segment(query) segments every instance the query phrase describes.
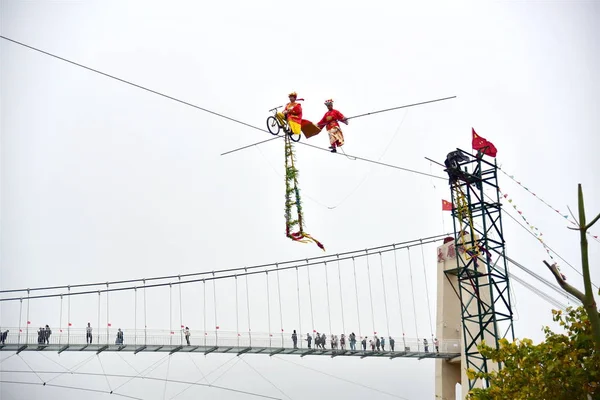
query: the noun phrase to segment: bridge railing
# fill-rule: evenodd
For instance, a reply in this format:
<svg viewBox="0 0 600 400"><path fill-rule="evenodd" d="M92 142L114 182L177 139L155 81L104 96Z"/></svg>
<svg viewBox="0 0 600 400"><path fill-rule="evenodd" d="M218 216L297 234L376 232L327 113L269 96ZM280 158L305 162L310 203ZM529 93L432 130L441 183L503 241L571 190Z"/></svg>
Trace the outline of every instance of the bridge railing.
<svg viewBox="0 0 600 400"><path fill-rule="evenodd" d="M2 332L9 330L4 342L0 342L0 348L3 344L20 345L84 345L88 344L113 345L180 346L188 346L184 330L173 331L150 329L122 329L123 337L123 343L117 340L118 328L98 329L93 328L91 340L88 336L85 329L77 328L52 330L48 338L45 334L39 334L37 330L20 330L16 328L2 328ZM291 333L287 332L280 333L250 332L239 333L231 331L206 331L190 330L190 346L252 348L294 348ZM420 352L461 353L460 340L440 340L436 349L435 344L429 338L426 346L422 339L403 337L394 337L395 343L395 351ZM308 349L308 343L305 335L298 335L297 347L301 349ZM356 350L362 350L362 337L357 337ZM325 349L331 349L331 336L327 335ZM371 351L370 340L375 340L372 335L367 338L367 351ZM385 351L391 350L389 343L389 337L385 337ZM346 336L346 350L350 349L349 340ZM314 333L311 348L315 348ZM340 348L339 339L342 335L338 334L338 348Z"/></svg>

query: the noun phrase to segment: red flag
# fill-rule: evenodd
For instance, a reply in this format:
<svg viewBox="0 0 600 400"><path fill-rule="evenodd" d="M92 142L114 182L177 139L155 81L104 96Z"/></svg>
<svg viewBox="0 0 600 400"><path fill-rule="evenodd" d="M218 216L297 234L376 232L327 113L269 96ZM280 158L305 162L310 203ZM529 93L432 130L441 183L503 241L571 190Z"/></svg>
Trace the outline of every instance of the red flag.
<svg viewBox="0 0 600 400"><path fill-rule="evenodd" d="M108 323L107 326L110 327L112 326L111 323Z"/></svg>
<svg viewBox="0 0 600 400"><path fill-rule="evenodd" d="M216 326L216 329L220 329L220 327L218 326Z"/></svg>
<svg viewBox="0 0 600 400"><path fill-rule="evenodd" d="M27 325L31 324L31 322L29 321L27 321Z"/></svg>
<svg viewBox="0 0 600 400"><path fill-rule="evenodd" d="M496 157L497 151L496 147L490 142L484 138L480 136L475 132L474 128L472 128L472 148L475 150L481 150L485 154L492 157Z"/></svg>
<svg viewBox="0 0 600 400"><path fill-rule="evenodd" d="M184 325L181 325L181 328L184 328Z"/></svg>
<svg viewBox="0 0 600 400"><path fill-rule="evenodd" d="M69 327L72 326L72 323L69 322L68 325Z"/></svg>
<svg viewBox="0 0 600 400"><path fill-rule="evenodd" d="M450 202L443 199L442 200L442 210L445 211L452 211L453 207L453 204Z"/></svg>

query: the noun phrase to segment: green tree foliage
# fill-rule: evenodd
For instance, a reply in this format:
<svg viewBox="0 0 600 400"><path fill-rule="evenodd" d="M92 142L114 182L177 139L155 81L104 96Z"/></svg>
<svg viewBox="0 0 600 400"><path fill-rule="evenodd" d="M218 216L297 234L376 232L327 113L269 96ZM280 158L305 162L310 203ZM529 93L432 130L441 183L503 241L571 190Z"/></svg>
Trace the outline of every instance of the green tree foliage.
<svg viewBox="0 0 600 400"><path fill-rule="evenodd" d="M505 339L501 339L499 349L489 347L483 342L478 348L482 355L492 360L503 364L503 369L489 373L478 373L472 370L467 371L469 378L490 379L490 387L483 389L473 389L466 398L470 400L522 400L526 399L547 400L577 400L600 399L600 353L595 350L591 324L584 307L573 308L569 307L566 312L553 310L553 319L566 329L564 334L554 333L548 326L544 327L545 341L536 345L529 339L516 340L512 343Z"/></svg>

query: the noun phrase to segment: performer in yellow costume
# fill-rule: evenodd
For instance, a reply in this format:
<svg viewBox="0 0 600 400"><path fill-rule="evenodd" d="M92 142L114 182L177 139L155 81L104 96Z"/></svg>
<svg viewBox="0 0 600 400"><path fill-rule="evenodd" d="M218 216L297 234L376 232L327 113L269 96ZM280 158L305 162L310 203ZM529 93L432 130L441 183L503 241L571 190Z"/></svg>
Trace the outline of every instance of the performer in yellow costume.
<svg viewBox="0 0 600 400"><path fill-rule="evenodd" d="M296 102L297 98L297 92L293 92L288 95L290 102L285 105L283 112L277 112L277 118L283 123L286 119L293 134L297 135L301 135L302 113L302 108L300 104Z"/></svg>

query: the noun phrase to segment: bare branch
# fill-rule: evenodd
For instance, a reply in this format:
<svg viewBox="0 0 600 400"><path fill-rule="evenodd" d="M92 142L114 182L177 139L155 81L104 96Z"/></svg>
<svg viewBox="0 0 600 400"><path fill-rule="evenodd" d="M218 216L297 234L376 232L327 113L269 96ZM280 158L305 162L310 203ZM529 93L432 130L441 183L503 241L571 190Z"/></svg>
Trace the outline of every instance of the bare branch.
<svg viewBox="0 0 600 400"><path fill-rule="evenodd" d="M585 301L585 295L580 291L568 283L562 278L561 274L558 270L556 264L550 264L544 260L544 264L548 267L554 276L557 282L565 291L574 296L581 301L582 305Z"/></svg>
<svg viewBox="0 0 600 400"><path fill-rule="evenodd" d="M585 226L586 231L588 229L597 222L600 218L600 214L598 214L590 223Z"/></svg>
<svg viewBox="0 0 600 400"><path fill-rule="evenodd" d="M576 217L574 215L572 211L569 206L566 207L568 208L570 215L571 213L572 218L574 219L578 226L580 226L580 224Z"/></svg>

